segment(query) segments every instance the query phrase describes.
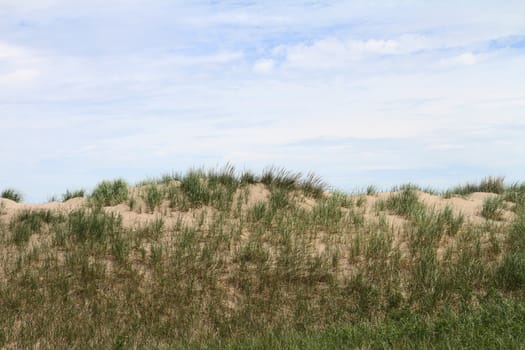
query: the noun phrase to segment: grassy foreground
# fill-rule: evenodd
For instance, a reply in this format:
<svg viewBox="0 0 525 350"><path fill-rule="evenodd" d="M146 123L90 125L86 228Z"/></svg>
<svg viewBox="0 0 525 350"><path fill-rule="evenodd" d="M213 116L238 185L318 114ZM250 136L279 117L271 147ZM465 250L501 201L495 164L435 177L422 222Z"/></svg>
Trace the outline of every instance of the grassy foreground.
<svg viewBox="0 0 525 350"><path fill-rule="evenodd" d="M458 312L453 312L449 310L443 310L432 317L425 318L420 315L411 313L396 314L376 324L364 323L334 327L315 332L301 332L293 331L282 333L273 333L262 336L212 344L186 346L191 349L346 349L350 348L369 349L523 349L525 342L525 304L492 299L473 309L465 310Z"/></svg>
<svg viewBox="0 0 525 350"><path fill-rule="evenodd" d="M228 349L427 348L523 348L525 337L525 184L505 185L501 178L488 178L477 184L467 184L433 196L438 202L467 203L474 192L487 192L475 217L469 217L451 205L430 205L422 199L426 193L411 185L402 186L390 193L379 193L371 187L361 194L329 193L319 178L272 169L257 175L248 172L238 175L231 166L217 171L192 170L183 175L172 175L130 186L123 180L103 181L87 198L84 191L68 191L63 197L65 203L36 206L17 204L14 190L9 190L10 199L0 202L0 348L87 348Z"/></svg>

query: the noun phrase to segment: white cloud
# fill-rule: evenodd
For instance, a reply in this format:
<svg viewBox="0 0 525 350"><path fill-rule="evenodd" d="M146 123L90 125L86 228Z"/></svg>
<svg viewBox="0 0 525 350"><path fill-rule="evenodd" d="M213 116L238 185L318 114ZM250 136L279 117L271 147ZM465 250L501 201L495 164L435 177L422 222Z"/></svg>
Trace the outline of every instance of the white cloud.
<svg viewBox="0 0 525 350"><path fill-rule="evenodd" d="M258 26L261 25L270 25L288 22L289 18L281 16L271 16L245 12L224 12L222 13L191 17L184 20L187 24L202 26L231 25Z"/></svg>
<svg viewBox="0 0 525 350"><path fill-rule="evenodd" d="M0 82L13 83L24 82L31 81L35 79L39 76L39 72L37 70L31 69L18 69L10 73L2 75L0 75Z"/></svg>
<svg viewBox="0 0 525 350"><path fill-rule="evenodd" d="M0 59L13 58L17 58L25 56L27 54L25 49L5 43L0 42Z"/></svg>
<svg viewBox="0 0 525 350"><path fill-rule="evenodd" d="M447 151L463 149L464 147L463 145L445 143L441 144L436 144L430 145L429 149L433 150L442 151Z"/></svg>
<svg viewBox="0 0 525 350"><path fill-rule="evenodd" d="M470 52L468 52L446 59L442 60L443 65L467 65L467 66L476 64L476 63L480 62L481 58L482 58L481 55L477 55Z"/></svg>
<svg viewBox="0 0 525 350"><path fill-rule="evenodd" d="M39 63L39 59L32 50L22 47L0 42L0 83L9 84L25 82L34 80L41 74L38 67Z"/></svg>
<svg viewBox="0 0 525 350"><path fill-rule="evenodd" d="M470 65L474 64L478 62L478 57L471 53L465 53L463 54L462 54L457 57L457 61L462 64L469 65Z"/></svg>
<svg viewBox="0 0 525 350"><path fill-rule="evenodd" d="M294 68L331 68L342 67L373 56L409 54L420 50L434 48L440 44L435 40L418 35L403 35L395 39L376 39L374 38L363 40L350 39L344 40L338 38L330 37L324 38L316 41L311 44L302 44L287 46L277 46L272 53L276 55L285 54L287 65Z"/></svg>
<svg viewBox="0 0 525 350"><path fill-rule="evenodd" d="M224 64L229 63L243 59L243 55L242 51L223 51L221 52L211 53L207 55L181 56L177 56L162 58L160 58L158 62L171 63L178 65L189 66L193 66L207 64Z"/></svg>
<svg viewBox="0 0 525 350"><path fill-rule="evenodd" d="M191 59L195 60L195 63L228 63L234 61L236 61L242 59L243 55L244 54L240 51L235 51L237 52L221 52L207 56L194 57Z"/></svg>
<svg viewBox="0 0 525 350"><path fill-rule="evenodd" d="M253 66L253 70L255 73L262 74L268 74L272 72L274 68L275 64L275 61L271 59L260 59L255 62Z"/></svg>

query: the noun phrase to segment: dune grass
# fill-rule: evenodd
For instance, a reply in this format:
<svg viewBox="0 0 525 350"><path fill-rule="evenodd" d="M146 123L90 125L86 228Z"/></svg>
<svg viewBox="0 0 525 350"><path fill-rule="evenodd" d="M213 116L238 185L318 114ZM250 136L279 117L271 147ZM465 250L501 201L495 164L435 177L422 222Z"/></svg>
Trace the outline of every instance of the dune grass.
<svg viewBox="0 0 525 350"><path fill-rule="evenodd" d="M107 206L114 205L122 203L128 199L128 185L125 180L121 179L117 179L110 181L103 181L97 185L91 194L90 198L97 204Z"/></svg>
<svg viewBox="0 0 525 350"><path fill-rule="evenodd" d="M408 310L395 314L381 322L374 323L366 322L330 327L321 331L311 332L290 331L286 332L273 332L262 336L238 339L225 342L217 342L205 345L190 344L183 347L187 349L223 349L236 350L247 349L402 349L521 349L525 339L525 304L489 297L478 307L457 312L444 308L433 317L426 317Z"/></svg>
<svg viewBox="0 0 525 350"><path fill-rule="evenodd" d="M493 197L489 197L484 200L482 208L481 215L487 219L496 220L502 220L503 211L505 208L505 204L503 196L495 196Z"/></svg>
<svg viewBox="0 0 525 350"><path fill-rule="evenodd" d="M85 197L86 193L86 191L82 189L78 189L80 190L67 190L62 196L62 201L65 202L71 199L76 198L81 198Z"/></svg>
<svg viewBox="0 0 525 350"><path fill-rule="evenodd" d="M21 202L23 198L22 193L14 189L11 188L3 190L0 194L0 197L3 198L12 200L16 202Z"/></svg>
<svg viewBox="0 0 525 350"><path fill-rule="evenodd" d="M151 184L146 187L145 192L143 195L143 199L144 199L147 205L150 212L154 212L157 207L160 206L164 196L162 189L160 189L158 185L153 184ZM134 205L130 204L130 208Z"/></svg>
<svg viewBox="0 0 525 350"><path fill-rule="evenodd" d="M445 196L459 195L464 196L476 192L483 192L488 193L503 194L506 190L505 182L505 178L501 176L490 176L483 179L478 183L468 183L454 187L444 192Z"/></svg>
<svg viewBox="0 0 525 350"><path fill-rule="evenodd" d="M477 224L469 221L449 207L438 209L425 206L413 186L403 186L383 200L377 199L372 215L366 212L367 198L339 192L325 193L326 185L315 177L271 168L259 175L247 172L238 174L230 167L211 171L193 169L183 175L172 175L143 183L134 195L123 180L101 182L89 197L95 202L69 212L22 211L6 220L0 219L0 347L87 348L229 349L428 348L519 348L525 338L525 209L516 206L512 222L489 221ZM121 215L103 207L142 199L147 206L150 220L141 225L125 226ZM500 197L511 196L516 204L522 201L520 188L514 186L512 196L505 190ZM390 224L386 219L390 214L403 219L401 227ZM254 200L250 192L256 189L266 194Z"/></svg>

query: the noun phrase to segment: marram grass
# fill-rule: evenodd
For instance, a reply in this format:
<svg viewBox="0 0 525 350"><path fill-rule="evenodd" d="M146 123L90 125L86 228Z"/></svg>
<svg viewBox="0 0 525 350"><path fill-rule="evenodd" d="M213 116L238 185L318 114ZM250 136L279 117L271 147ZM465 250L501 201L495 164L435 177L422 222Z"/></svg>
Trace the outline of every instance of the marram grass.
<svg viewBox="0 0 525 350"><path fill-rule="evenodd" d="M474 222L450 207L430 207L421 200L416 186L402 186L396 193L382 194L373 188L358 196L327 190L326 185L317 178L271 168L259 175L248 172L238 175L230 165L217 171L193 170L148 181L135 188L120 180L102 182L84 201L86 205L68 210L1 210L0 223L0 348L21 348L276 349L406 348L410 349L491 348L520 348L525 341L525 214L522 185L504 186L497 179L485 180L482 187L498 193L498 202L485 204L486 210ZM148 218L133 225L129 218ZM507 210L506 216L492 216L500 210Z"/></svg>

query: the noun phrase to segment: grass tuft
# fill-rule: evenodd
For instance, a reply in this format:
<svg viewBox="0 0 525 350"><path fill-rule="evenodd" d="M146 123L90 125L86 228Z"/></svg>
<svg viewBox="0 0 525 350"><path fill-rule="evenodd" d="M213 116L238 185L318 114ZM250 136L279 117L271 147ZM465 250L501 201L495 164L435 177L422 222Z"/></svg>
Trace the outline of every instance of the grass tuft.
<svg viewBox="0 0 525 350"><path fill-rule="evenodd" d="M88 241L93 242L103 243L108 237L116 235L121 228L122 219L119 215L111 213L107 213L100 209L95 209L91 210L85 209L79 209L69 213L67 220L68 231L70 235L80 242L84 242Z"/></svg>
<svg viewBox="0 0 525 350"><path fill-rule="evenodd" d="M271 188L278 188L287 191L292 191L297 190L308 196L315 198L320 198L326 190L327 186L325 182L319 177L312 173L308 173L304 179L301 173L289 171L281 168L270 167L264 170L260 178L260 182Z"/></svg>
<svg viewBox="0 0 525 350"><path fill-rule="evenodd" d="M13 242L19 245L26 243L32 235L40 233L45 225L60 221L62 216L55 214L48 210L23 210L12 218L9 225L10 229L13 233Z"/></svg>
<svg viewBox="0 0 525 350"><path fill-rule="evenodd" d="M101 205L108 206L116 205L122 203L126 201L128 197L128 185L125 180L121 179L117 179L112 181L103 181L99 183L93 191L91 197L96 203Z"/></svg>
<svg viewBox="0 0 525 350"><path fill-rule="evenodd" d="M68 190L62 195L62 201L65 202L71 199L76 198L83 198L85 195L85 190L81 189L80 190L76 190L72 191Z"/></svg>
<svg viewBox="0 0 525 350"><path fill-rule="evenodd" d="M465 221L464 214L454 214L453 210L448 206L439 212L437 220L437 225L444 228L447 234L451 236L455 236L459 232Z"/></svg>
<svg viewBox="0 0 525 350"><path fill-rule="evenodd" d="M248 185L257 183L259 180L258 178L253 172L249 171L244 171L241 175L239 181L241 184L242 185Z"/></svg>
<svg viewBox="0 0 525 350"><path fill-rule="evenodd" d="M525 183L514 183L507 188L503 196L506 201L511 202L515 204L514 211L518 212L525 209Z"/></svg>
<svg viewBox="0 0 525 350"><path fill-rule="evenodd" d="M300 173L295 173L285 169L280 168L270 167L263 171L260 181L264 184L270 187L274 187L290 191L294 189L298 186L301 175Z"/></svg>
<svg viewBox="0 0 525 350"><path fill-rule="evenodd" d="M499 194L503 194L505 191L504 177L498 177L490 176L481 180L479 184L471 183L465 183L467 184L457 186L445 192L445 196L447 197L455 195L465 196L475 192L482 192Z"/></svg>
<svg viewBox="0 0 525 350"><path fill-rule="evenodd" d="M525 251L511 253L506 255L498 268L496 272L496 281L498 282L498 286L510 291L523 290L525 287Z"/></svg>
<svg viewBox="0 0 525 350"><path fill-rule="evenodd" d="M18 191L14 189L6 189L2 191L0 195L1 198L9 199L18 203L19 201L20 203L23 199L23 198L22 194Z"/></svg>
<svg viewBox="0 0 525 350"><path fill-rule="evenodd" d="M373 196L377 194L378 192L378 191L377 187L373 185L368 185L365 192L367 196Z"/></svg>
<svg viewBox="0 0 525 350"><path fill-rule="evenodd" d="M181 183L181 188L189 202L193 207L204 205L209 203L211 196L210 192L207 186L206 181L205 175L203 171L195 170L191 170L182 178Z"/></svg>
<svg viewBox="0 0 525 350"><path fill-rule="evenodd" d="M425 209L424 204L420 201L417 193L415 187L411 186L403 186L400 188L400 192L392 194L387 199L385 203L385 207L389 210L398 215L402 216L406 218L413 218L417 217L419 213Z"/></svg>
<svg viewBox="0 0 525 350"><path fill-rule="evenodd" d="M494 220L502 220L503 216L503 212L505 208L505 202L503 196L495 196L493 197L489 197L484 200L483 203L481 214L484 218Z"/></svg>
<svg viewBox="0 0 525 350"><path fill-rule="evenodd" d="M146 187L144 195L143 193L143 198L145 201L150 211L150 212L154 212L157 207L161 205L163 198L164 200L164 194L162 190L160 189L158 185L154 184L151 184Z"/></svg>

